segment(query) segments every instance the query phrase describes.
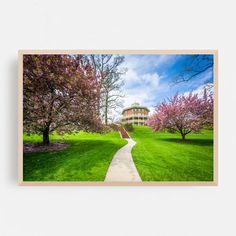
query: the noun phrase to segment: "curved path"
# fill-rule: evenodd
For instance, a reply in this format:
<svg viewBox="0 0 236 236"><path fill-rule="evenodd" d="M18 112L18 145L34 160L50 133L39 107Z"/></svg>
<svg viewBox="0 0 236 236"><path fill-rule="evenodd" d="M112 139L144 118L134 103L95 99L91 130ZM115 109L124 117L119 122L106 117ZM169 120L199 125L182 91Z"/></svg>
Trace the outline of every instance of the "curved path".
<svg viewBox="0 0 236 236"><path fill-rule="evenodd" d="M110 182L117 182L121 181L130 182L138 182L142 181L139 175L132 158L131 152L132 148L136 143L135 141L130 138L125 139L129 142L125 146L118 150L116 154L114 156L108 169L105 179L105 181Z"/></svg>

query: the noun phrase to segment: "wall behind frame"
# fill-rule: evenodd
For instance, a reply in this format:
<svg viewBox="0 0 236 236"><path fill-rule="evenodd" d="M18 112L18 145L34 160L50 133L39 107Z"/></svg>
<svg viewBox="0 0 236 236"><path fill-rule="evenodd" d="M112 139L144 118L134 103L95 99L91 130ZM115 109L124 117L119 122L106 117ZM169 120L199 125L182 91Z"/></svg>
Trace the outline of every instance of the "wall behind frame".
<svg viewBox="0 0 236 236"><path fill-rule="evenodd" d="M234 78L235 70L236 36L233 23L236 19L234 12L234 1L220 2L205 1L201 0L196 2L184 0L176 1L126 1L90 0L86 1L26 0L22 1L10 0L0 2L1 13L0 18L1 39L0 50L1 115L0 182L0 234L4 236L22 235L26 236L69 235L139 235L190 236L207 235L236 235L233 215L236 209L235 199L236 195L235 184L236 173L235 144L236 127L234 124L236 113L234 108L236 103L235 90L236 83ZM19 49L92 49L219 49L219 187L213 187L72 187L17 187L17 53Z"/></svg>

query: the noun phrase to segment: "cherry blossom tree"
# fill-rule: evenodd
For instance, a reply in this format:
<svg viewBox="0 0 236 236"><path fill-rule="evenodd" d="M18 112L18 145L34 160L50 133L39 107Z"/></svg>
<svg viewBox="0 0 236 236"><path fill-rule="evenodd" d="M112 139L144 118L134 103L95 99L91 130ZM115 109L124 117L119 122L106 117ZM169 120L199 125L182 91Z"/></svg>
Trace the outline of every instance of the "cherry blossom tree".
<svg viewBox="0 0 236 236"><path fill-rule="evenodd" d="M181 134L183 141L186 135L192 132L197 132L205 126L212 127L213 125L213 98L212 94L207 94L206 89L205 89L203 97L200 97L196 94L189 93L188 95L176 95L166 101L162 102L159 106L157 106L154 114L148 119L147 124L155 131L163 130L167 130L171 132L177 132Z"/></svg>
<svg viewBox="0 0 236 236"><path fill-rule="evenodd" d="M101 128L101 124L98 112L99 90L99 85L93 73L90 63L80 55L24 55L23 60L23 122L25 132L43 134L43 144L49 144L49 133L56 130L59 132L74 130L88 130L96 131Z"/></svg>

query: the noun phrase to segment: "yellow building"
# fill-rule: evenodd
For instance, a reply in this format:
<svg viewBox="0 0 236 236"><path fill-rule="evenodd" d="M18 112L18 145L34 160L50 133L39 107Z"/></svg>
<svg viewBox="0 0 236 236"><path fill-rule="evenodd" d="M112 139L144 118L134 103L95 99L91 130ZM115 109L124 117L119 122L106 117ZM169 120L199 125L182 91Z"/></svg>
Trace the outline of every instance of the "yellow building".
<svg viewBox="0 0 236 236"><path fill-rule="evenodd" d="M147 107L141 106L137 103L133 103L131 107L125 108L122 112L123 117L122 118L122 123L124 124L128 123L132 123L134 125L145 125L145 123L148 117L149 110Z"/></svg>

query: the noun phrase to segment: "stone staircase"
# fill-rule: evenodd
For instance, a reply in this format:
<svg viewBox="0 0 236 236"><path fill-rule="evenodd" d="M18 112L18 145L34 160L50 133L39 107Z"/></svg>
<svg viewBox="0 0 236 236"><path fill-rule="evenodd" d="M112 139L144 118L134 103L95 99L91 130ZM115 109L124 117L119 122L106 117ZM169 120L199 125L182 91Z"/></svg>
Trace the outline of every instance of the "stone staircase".
<svg viewBox="0 0 236 236"><path fill-rule="evenodd" d="M128 138L129 139L130 138L127 132L123 127L119 127L119 131L123 139L124 137L125 139Z"/></svg>

